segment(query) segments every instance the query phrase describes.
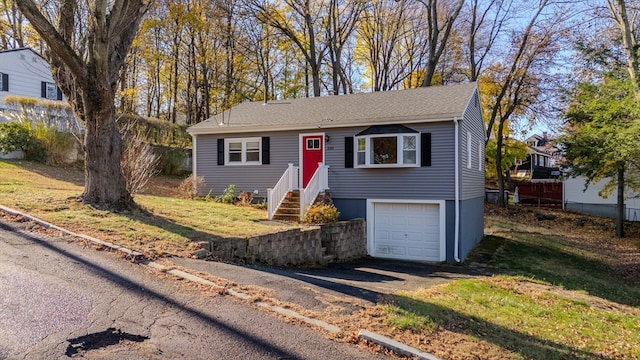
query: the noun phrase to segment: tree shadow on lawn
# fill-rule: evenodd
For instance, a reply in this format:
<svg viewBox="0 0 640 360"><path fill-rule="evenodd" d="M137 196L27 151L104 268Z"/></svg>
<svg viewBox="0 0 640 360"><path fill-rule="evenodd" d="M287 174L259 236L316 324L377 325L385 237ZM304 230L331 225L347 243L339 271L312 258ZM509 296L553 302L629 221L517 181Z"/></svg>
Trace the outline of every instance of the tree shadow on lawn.
<svg viewBox="0 0 640 360"><path fill-rule="evenodd" d="M161 229L186 238L190 240L190 243L195 243L199 241L208 241L218 239L223 239L223 237L207 232L195 229L193 227L182 225L166 218L155 214L138 205L138 206L135 210L119 213L131 220L140 222L150 226L156 227Z"/></svg>
<svg viewBox="0 0 640 360"><path fill-rule="evenodd" d="M604 262L562 249L558 246L554 246L548 241L532 242L496 237L504 242L488 263L492 266L507 270L511 273L544 281L568 290L586 291L589 295L595 296L618 303L635 307L640 306L640 290L633 281L625 279Z"/></svg>
<svg viewBox="0 0 640 360"><path fill-rule="evenodd" d="M84 186L85 179L84 176L84 171L74 166L53 166L22 160L0 160L9 164L12 164L21 168L26 171L32 172L41 176L63 182L71 183L77 186Z"/></svg>
<svg viewBox="0 0 640 360"><path fill-rule="evenodd" d="M54 166L36 163L23 160L0 160L17 166L25 170L53 180L70 183L83 188L85 184L85 179L84 170L76 166L71 165L65 166ZM182 194L178 188L184 179L184 176L177 176L157 175L151 178L140 194L164 197L175 197L179 198ZM79 191L78 196L82 194Z"/></svg>
<svg viewBox="0 0 640 360"><path fill-rule="evenodd" d="M439 305L402 296L392 295L386 298L388 304L395 306L408 312L429 319L440 327L456 333L467 335L496 345L506 350L519 354L524 358L535 359L604 359L602 356L566 345L543 339L495 324L474 316L470 316Z"/></svg>

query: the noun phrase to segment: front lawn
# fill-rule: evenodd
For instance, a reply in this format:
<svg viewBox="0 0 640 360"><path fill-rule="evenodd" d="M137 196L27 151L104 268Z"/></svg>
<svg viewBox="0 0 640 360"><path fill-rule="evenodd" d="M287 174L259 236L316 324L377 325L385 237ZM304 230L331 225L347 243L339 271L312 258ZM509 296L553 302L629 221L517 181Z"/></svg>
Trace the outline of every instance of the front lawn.
<svg viewBox="0 0 640 360"><path fill-rule="evenodd" d="M507 209L488 208L484 231L490 234L467 258L463 267L482 268L497 275L452 281L443 285L386 295L381 304L374 306L359 305L363 311L344 313L339 311L322 314L309 314L339 325L352 335L362 328L380 333L445 359L640 359L640 241L640 223L629 224L627 239L616 239L611 228L612 220L565 213L556 211L552 220L537 221L536 213L540 210L513 206ZM82 192L83 174L79 169L50 167L23 161L0 161L0 204L23 211L76 232L88 234L144 253L151 257L169 254L184 256L191 252L193 241L220 236L245 236L276 231L288 227L282 224L263 221L266 217L265 210L221 204L210 201L176 198L179 178L155 178L146 193L134 197L141 209L118 214L97 210L76 201L76 197ZM343 340L352 341L355 336L344 336Z"/></svg>
<svg viewBox="0 0 640 360"><path fill-rule="evenodd" d="M446 359L640 359L640 281L640 242L634 230L630 239L615 239L606 219L588 218L588 225L575 226L575 215L559 215L556 221L538 222L535 218L534 210L518 209L513 217L506 213L486 216L486 230L492 233L469 257L468 262L483 265L496 270L499 275L468 280L457 280L441 286L397 293L388 297L382 311L383 323L376 325L380 331Z"/></svg>
<svg viewBox="0 0 640 360"><path fill-rule="evenodd" d="M72 231L89 235L144 253L152 257L167 254L184 256L192 250L193 241L203 240L218 237L255 235L273 232L291 227L285 224L266 221L266 210L222 204L208 201L177 198L175 190L182 180L177 178L161 178L152 180L146 194L135 195L135 201L141 208L130 212L114 213L98 210L76 201L83 189L83 172L78 169L47 166L31 162L0 160L0 204L22 211Z"/></svg>

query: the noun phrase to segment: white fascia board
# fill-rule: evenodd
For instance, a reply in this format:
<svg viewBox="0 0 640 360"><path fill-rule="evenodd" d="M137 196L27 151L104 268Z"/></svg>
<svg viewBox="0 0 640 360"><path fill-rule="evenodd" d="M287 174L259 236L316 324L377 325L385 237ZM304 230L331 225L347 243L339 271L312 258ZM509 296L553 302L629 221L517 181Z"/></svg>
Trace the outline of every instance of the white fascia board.
<svg viewBox="0 0 640 360"><path fill-rule="evenodd" d="M444 122L453 122L454 118L462 116L459 114L452 114L432 118L428 117L411 117L403 118L375 119L371 121L355 122L347 122L327 125L317 124L296 124L274 125L240 125L224 126L193 128L188 128L187 132L192 135L206 135L229 134L263 132L291 131L316 130L316 131L330 129L365 126L384 125L392 125L400 123L405 124Z"/></svg>

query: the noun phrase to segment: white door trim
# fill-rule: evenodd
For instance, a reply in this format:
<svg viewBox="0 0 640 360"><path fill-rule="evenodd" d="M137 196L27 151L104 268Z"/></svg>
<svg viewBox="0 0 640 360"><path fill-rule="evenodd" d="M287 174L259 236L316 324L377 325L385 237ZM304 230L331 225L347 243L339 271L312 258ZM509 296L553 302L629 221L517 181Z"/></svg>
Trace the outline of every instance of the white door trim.
<svg viewBox="0 0 640 360"><path fill-rule="evenodd" d="M366 215L367 231L367 253L372 256L374 253L374 245L372 240L374 235L375 203L397 203L420 204L435 204L439 205L439 225L440 233L439 235L440 257L439 261L446 261L446 200L430 200L408 199L367 199Z"/></svg>

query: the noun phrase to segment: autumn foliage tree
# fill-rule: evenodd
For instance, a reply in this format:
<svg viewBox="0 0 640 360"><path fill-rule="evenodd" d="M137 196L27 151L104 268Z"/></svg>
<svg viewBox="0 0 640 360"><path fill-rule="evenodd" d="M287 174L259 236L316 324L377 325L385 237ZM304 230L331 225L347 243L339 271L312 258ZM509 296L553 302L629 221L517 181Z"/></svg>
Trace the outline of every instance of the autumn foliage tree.
<svg viewBox="0 0 640 360"><path fill-rule="evenodd" d="M145 0L87 1L87 9L75 0L58 0L52 8L57 12L50 14L34 0L15 0L17 6L49 48L49 55L54 77L73 108L76 116L84 123L86 130L84 138L85 162L85 188L81 197L82 201L100 208L115 210L128 209L134 205L133 199L126 187L120 163L123 145L117 124L114 102L120 75L141 20L148 6Z"/></svg>

